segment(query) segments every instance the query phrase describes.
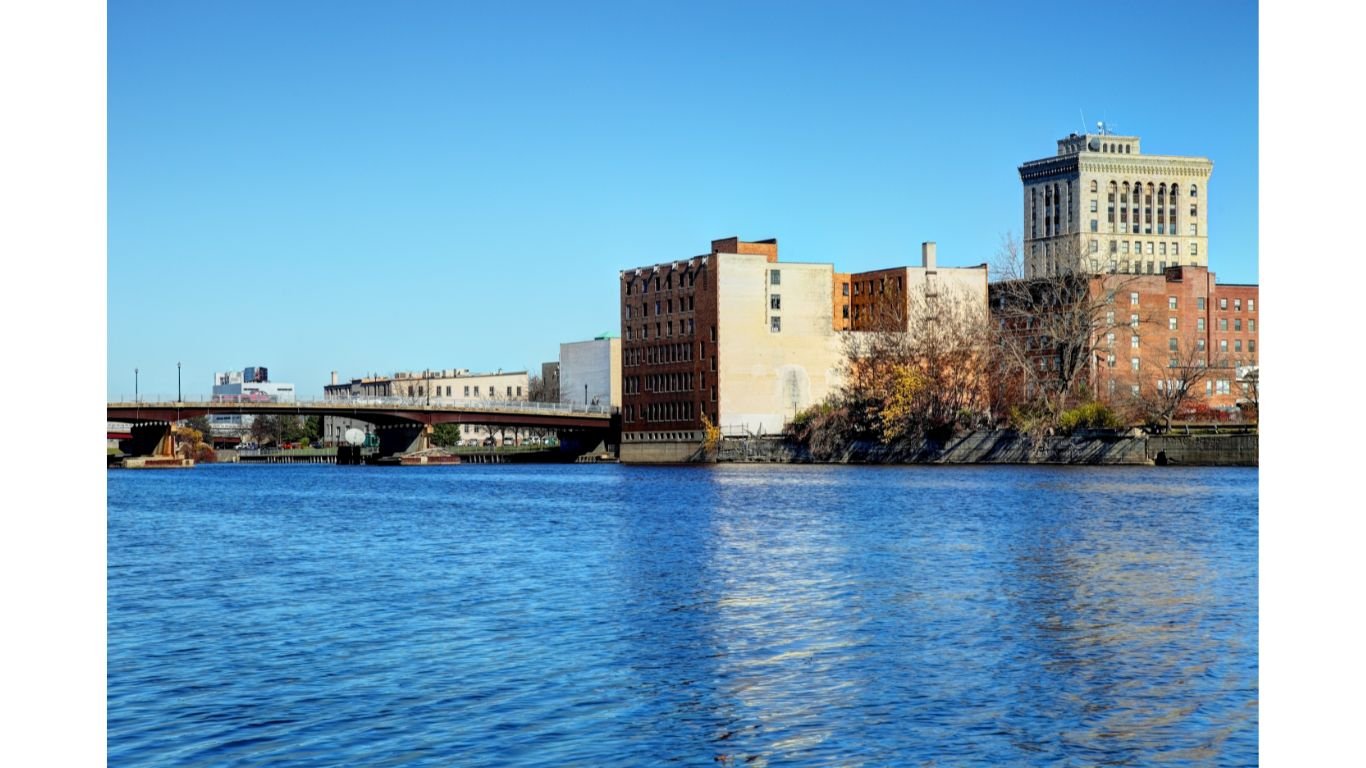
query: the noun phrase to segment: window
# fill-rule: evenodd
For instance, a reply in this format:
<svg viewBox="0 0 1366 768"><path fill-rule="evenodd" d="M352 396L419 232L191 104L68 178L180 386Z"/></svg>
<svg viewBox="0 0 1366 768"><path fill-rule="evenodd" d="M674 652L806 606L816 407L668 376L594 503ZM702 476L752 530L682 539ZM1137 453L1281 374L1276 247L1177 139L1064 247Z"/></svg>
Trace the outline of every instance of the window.
<svg viewBox="0 0 1366 768"><path fill-rule="evenodd" d="M1132 357L1131 360L1131 369L1136 372L1139 371L1140 365L1140 359L1137 357Z"/></svg>
<svg viewBox="0 0 1366 768"><path fill-rule="evenodd" d="M1197 217L1198 206L1195 204L1191 204L1190 207L1190 214L1189 214L1192 218Z"/></svg>
<svg viewBox="0 0 1366 768"><path fill-rule="evenodd" d="M1206 299L1203 297L1197 297L1197 309L1202 311L1206 309Z"/></svg>
<svg viewBox="0 0 1366 768"><path fill-rule="evenodd" d="M1138 328L1139 324L1139 315L1135 313L1130 315L1130 326L1134 328Z"/></svg>
<svg viewBox="0 0 1366 768"><path fill-rule="evenodd" d="M1123 241L1121 245L1121 251L1123 255L1128 255L1130 251L1130 246L1128 241Z"/></svg>
<svg viewBox="0 0 1366 768"><path fill-rule="evenodd" d="M1140 337L1135 335L1131 337L1131 348L1136 349L1140 347Z"/></svg>
<svg viewBox="0 0 1366 768"><path fill-rule="evenodd" d="M1115 334L1112 332L1106 334L1106 342L1107 346L1113 347L1115 342Z"/></svg>
<svg viewBox="0 0 1366 768"><path fill-rule="evenodd" d="M474 396L479 398L480 394L480 387L475 385L474 390Z"/></svg>
<svg viewBox="0 0 1366 768"><path fill-rule="evenodd" d="M1098 232L1098 219L1090 219L1090 231L1094 233L1094 232Z"/></svg>
<svg viewBox="0 0 1366 768"><path fill-rule="evenodd" d="M1234 318L1234 330L1240 332L1242 331L1242 322L1241 318Z"/></svg>
<svg viewBox="0 0 1366 768"><path fill-rule="evenodd" d="M778 316L771 316L771 332L781 332L781 318Z"/></svg>
<svg viewBox="0 0 1366 768"><path fill-rule="evenodd" d="M1169 310L1176 310L1178 307L1178 301L1177 297L1173 296L1169 296Z"/></svg>
<svg viewBox="0 0 1366 768"><path fill-rule="evenodd" d="M1198 352L1204 352L1206 348L1206 343L1204 338L1197 338L1196 343L1196 347Z"/></svg>
<svg viewBox="0 0 1366 768"><path fill-rule="evenodd" d="M1178 339L1174 337L1169 339L1169 351L1174 352L1178 351Z"/></svg>
<svg viewBox="0 0 1366 768"><path fill-rule="evenodd" d="M1113 326L1115 319L1115 315L1113 311L1107 311L1106 316L1106 326Z"/></svg>
<svg viewBox="0 0 1366 768"><path fill-rule="evenodd" d="M1090 253L1096 253L1099 251L1098 240L1092 239L1089 244L1089 249ZM1094 226L1093 227L1093 231L1095 231Z"/></svg>
<svg viewBox="0 0 1366 768"><path fill-rule="evenodd" d="M1098 201L1093 198L1090 202L1090 212L1098 212ZM1094 219L1093 222L1094 225Z"/></svg>
<svg viewBox="0 0 1366 768"><path fill-rule="evenodd" d="M1221 298L1219 301L1219 310L1228 310L1228 300L1225 298Z"/></svg>
<svg viewBox="0 0 1366 768"><path fill-rule="evenodd" d="M1177 317L1173 316L1169 318L1169 330L1178 330L1178 321Z"/></svg>
<svg viewBox="0 0 1366 768"><path fill-rule="evenodd" d="M1255 333L1256 329L1256 321L1253 319L1248 319L1248 333Z"/></svg>
<svg viewBox="0 0 1366 768"><path fill-rule="evenodd" d="M1195 185L1191 185L1189 193L1189 196L1193 198L1197 197L1197 188Z"/></svg>
<svg viewBox="0 0 1366 768"><path fill-rule="evenodd" d="M1197 330L1204 332L1206 325L1205 318L1201 317L1197 319Z"/></svg>
<svg viewBox="0 0 1366 768"><path fill-rule="evenodd" d="M779 294L771 294L770 297L770 308L774 310L779 310L781 307L781 300Z"/></svg>
<svg viewBox="0 0 1366 768"><path fill-rule="evenodd" d="M779 285L781 281L780 278L780 270L770 270L770 285Z"/></svg>
<svg viewBox="0 0 1366 768"><path fill-rule="evenodd" d="M1228 353L1228 340L1220 340L1219 347L1219 351L1222 353Z"/></svg>
<svg viewBox="0 0 1366 768"><path fill-rule="evenodd" d="M1235 340L1234 347L1235 352L1242 353L1242 339L1237 339L1239 340Z"/></svg>
<svg viewBox="0 0 1366 768"><path fill-rule="evenodd" d="M1158 251L1160 256L1167 256L1167 246L1166 242L1158 243Z"/></svg>
<svg viewBox="0 0 1366 768"><path fill-rule="evenodd" d="M1256 351L1256 340L1248 340L1248 350L1251 354Z"/></svg>
<svg viewBox="0 0 1366 768"><path fill-rule="evenodd" d="M1139 384L1135 383L1130 386L1131 395L1135 397L1139 396L1140 392Z"/></svg>
<svg viewBox="0 0 1366 768"><path fill-rule="evenodd" d="M1225 395L1230 394L1230 384L1229 380L1220 379L1215 381L1215 393Z"/></svg>
<svg viewBox="0 0 1366 768"><path fill-rule="evenodd" d="M469 398L470 394L470 388L467 384L464 388L464 396Z"/></svg>
<svg viewBox="0 0 1366 768"><path fill-rule="evenodd" d="M506 389L506 395L509 397L513 396L512 395L512 388L513 387L509 386Z"/></svg>
<svg viewBox="0 0 1366 768"><path fill-rule="evenodd" d="M1116 356L1113 354L1109 354L1107 357L1107 364L1109 368L1116 368Z"/></svg>
<svg viewBox="0 0 1366 768"><path fill-rule="evenodd" d="M1093 179L1090 184L1090 192L1094 193L1098 193L1098 181Z"/></svg>
<svg viewBox="0 0 1366 768"><path fill-rule="evenodd" d="M1228 320L1225 318L1221 318L1219 321L1219 330L1224 332L1228 331Z"/></svg>
<svg viewBox="0 0 1366 768"><path fill-rule="evenodd" d="M1112 255L1116 254L1118 250L1118 242L1111 240L1109 243L1109 253Z"/></svg>
<svg viewBox="0 0 1366 768"><path fill-rule="evenodd" d="M1139 303L1139 294L1136 292L1130 292L1130 306L1137 306Z"/></svg>
<svg viewBox="0 0 1366 768"><path fill-rule="evenodd" d="M846 283L842 283L842 295L846 297L850 295L850 287L849 283L845 282Z"/></svg>
<svg viewBox="0 0 1366 768"><path fill-rule="evenodd" d="M1247 303L1248 307L1247 311L1250 313L1255 311L1255 299L1249 299Z"/></svg>

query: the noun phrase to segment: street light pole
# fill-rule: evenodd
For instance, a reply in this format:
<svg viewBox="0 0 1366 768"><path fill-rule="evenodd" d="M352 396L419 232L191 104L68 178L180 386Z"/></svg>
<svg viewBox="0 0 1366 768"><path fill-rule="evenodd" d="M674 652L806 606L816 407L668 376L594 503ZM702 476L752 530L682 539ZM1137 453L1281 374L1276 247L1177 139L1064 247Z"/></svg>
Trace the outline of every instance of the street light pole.
<svg viewBox="0 0 1366 768"><path fill-rule="evenodd" d="M181 388L181 363L177 361L177 402L182 402L183 400Z"/></svg>
<svg viewBox="0 0 1366 768"><path fill-rule="evenodd" d="M139 369L135 367L135 403L140 402L139 395L139 384L138 386Z"/></svg>

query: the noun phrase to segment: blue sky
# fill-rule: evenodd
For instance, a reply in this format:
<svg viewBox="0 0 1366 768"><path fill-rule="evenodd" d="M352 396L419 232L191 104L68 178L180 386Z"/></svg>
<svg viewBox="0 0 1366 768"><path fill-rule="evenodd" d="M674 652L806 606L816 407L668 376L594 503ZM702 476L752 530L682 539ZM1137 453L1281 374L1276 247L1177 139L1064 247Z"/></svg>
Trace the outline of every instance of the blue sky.
<svg viewBox="0 0 1366 768"><path fill-rule="evenodd" d="M1146 153L1208 156L1215 164L1210 189L1210 262L1222 282L1258 281L1258 28L1255 2L1145 3L1141 14L1123 6L1057 7L1010 3L325 3L114 2L108 6L108 396L131 394L136 366L143 393L174 393L179 360L186 394L208 392L213 372L260 364L307 396L318 395L332 369L344 376L420 368L522 369L556 358L559 344L617 330L617 270L704 253L713 237L778 238L782 260L833 262L842 272L916 263L922 240L936 240L942 265L990 262L1003 233L1021 229L1019 163L1053 154L1056 139L1103 118L1121 133L1141 135Z"/></svg>

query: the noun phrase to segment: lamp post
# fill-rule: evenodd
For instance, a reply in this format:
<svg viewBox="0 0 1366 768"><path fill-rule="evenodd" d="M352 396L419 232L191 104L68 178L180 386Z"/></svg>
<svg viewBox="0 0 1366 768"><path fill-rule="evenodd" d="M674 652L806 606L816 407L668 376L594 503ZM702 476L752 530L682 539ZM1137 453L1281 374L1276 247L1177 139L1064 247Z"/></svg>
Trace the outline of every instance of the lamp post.
<svg viewBox="0 0 1366 768"><path fill-rule="evenodd" d="M135 403L140 402L139 397L139 384L138 386L139 369L135 367Z"/></svg>
<svg viewBox="0 0 1366 768"><path fill-rule="evenodd" d="M181 363L177 361L177 402L182 402L183 400L181 389Z"/></svg>

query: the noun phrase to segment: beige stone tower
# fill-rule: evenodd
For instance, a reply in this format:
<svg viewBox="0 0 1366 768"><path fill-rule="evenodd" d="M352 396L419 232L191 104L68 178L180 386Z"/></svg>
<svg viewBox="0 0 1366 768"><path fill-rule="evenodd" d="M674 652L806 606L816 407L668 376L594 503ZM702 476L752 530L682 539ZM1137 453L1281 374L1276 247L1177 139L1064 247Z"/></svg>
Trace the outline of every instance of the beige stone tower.
<svg viewBox="0 0 1366 768"><path fill-rule="evenodd" d="M1140 137L1111 135L1103 130L1099 134L1071 135L1058 141L1056 156L1024 163L1018 168L1023 186L1023 254L1025 277L1049 276L1067 272L1145 274L1160 274L1166 267L1180 265L1208 267L1208 180L1213 168L1208 158L1140 154Z"/></svg>

